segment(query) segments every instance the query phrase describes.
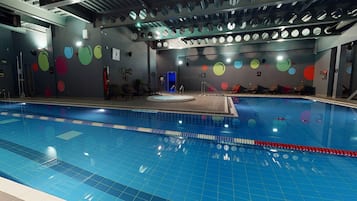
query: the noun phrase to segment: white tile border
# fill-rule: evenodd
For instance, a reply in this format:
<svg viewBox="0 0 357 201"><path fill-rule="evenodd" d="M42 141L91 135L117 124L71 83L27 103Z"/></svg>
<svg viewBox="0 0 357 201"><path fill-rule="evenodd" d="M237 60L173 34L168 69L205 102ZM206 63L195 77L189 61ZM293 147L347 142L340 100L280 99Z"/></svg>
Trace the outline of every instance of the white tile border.
<svg viewBox="0 0 357 201"><path fill-rule="evenodd" d="M4 178L0 177L0 191L6 193L15 197L22 200L27 201L65 201L65 200L46 193L15 182L12 181Z"/></svg>

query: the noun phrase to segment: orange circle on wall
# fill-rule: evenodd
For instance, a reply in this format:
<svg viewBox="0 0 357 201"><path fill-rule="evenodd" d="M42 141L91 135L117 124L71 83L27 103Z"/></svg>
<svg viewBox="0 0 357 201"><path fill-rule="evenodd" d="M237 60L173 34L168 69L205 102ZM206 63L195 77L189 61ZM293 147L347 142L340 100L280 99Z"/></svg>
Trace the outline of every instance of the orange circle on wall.
<svg viewBox="0 0 357 201"><path fill-rule="evenodd" d="M201 69L202 67L202 71L207 71L208 70L208 66L206 65L202 65Z"/></svg>
<svg viewBox="0 0 357 201"><path fill-rule="evenodd" d="M223 90L227 90L228 88L228 82L222 82L221 85L221 89Z"/></svg>
<svg viewBox="0 0 357 201"><path fill-rule="evenodd" d="M57 84L57 88L59 92L63 92L65 89L65 83L61 80L59 80Z"/></svg>
<svg viewBox="0 0 357 201"><path fill-rule="evenodd" d="M308 65L310 66L306 66L304 70L304 78L307 80L313 80L314 78L314 65Z"/></svg>

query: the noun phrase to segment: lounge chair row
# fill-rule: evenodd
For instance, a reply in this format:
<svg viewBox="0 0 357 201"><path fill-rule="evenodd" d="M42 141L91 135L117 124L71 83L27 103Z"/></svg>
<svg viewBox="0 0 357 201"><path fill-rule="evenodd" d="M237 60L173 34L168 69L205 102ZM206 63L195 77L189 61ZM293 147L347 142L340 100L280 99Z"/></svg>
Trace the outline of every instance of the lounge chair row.
<svg viewBox="0 0 357 201"><path fill-rule="evenodd" d="M269 87L265 87L260 85L252 85L249 87L245 87L239 84L235 84L237 85L234 85L231 91L231 93L242 93L263 94L291 94L310 95L314 95L315 93L315 87L304 85L303 85L297 87L293 87L278 85L273 85Z"/></svg>

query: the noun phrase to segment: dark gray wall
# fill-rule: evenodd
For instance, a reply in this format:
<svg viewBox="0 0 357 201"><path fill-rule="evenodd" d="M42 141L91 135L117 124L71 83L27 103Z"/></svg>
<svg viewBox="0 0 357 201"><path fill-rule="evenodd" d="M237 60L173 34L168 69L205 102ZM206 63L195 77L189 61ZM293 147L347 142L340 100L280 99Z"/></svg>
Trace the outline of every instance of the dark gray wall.
<svg viewBox="0 0 357 201"><path fill-rule="evenodd" d="M56 82L62 81L65 85L64 91L57 90L58 96L85 97L103 97L103 81L102 77L103 63L102 59L96 59L93 55L92 59L88 65L83 65L80 61L78 55L79 48L75 45L77 41L82 41L83 43L82 47L86 48L90 47L92 56L93 54L93 50L96 45L101 45L101 34L99 29L93 28L91 24L87 24L74 19L68 21L66 27L55 27L53 35L54 59L61 59L66 58L65 61L67 65L67 72L63 73L59 73L56 70ZM64 48L67 47L73 48L74 53L72 57L67 59L64 53ZM82 29L88 29L88 39L82 39Z"/></svg>
<svg viewBox="0 0 357 201"><path fill-rule="evenodd" d="M14 94L16 90L16 86L13 80L14 80L15 74L14 67L16 63L15 64L14 55L14 50L13 48L14 46L12 42L12 35L11 31L4 29L0 27L0 42L1 40L0 47L0 71L4 72L4 77L0 77L0 90L1 92L4 88L6 91L10 91L10 95Z"/></svg>
<svg viewBox="0 0 357 201"><path fill-rule="evenodd" d="M314 82L313 84L316 89L316 95L321 96L325 96L326 98L328 91L327 92L328 87L329 79L328 73L334 73L330 71L331 59L331 50L325 50L327 51L320 52L316 55L315 68L315 77ZM324 70L326 70L328 74L327 73L326 77L322 74Z"/></svg>
<svg viewBox="0 0 357 201"><path fill-rule="evenodd" d="M86 24L76 20L70 20L65 28L56 28L54 34L53 41L54 47L55 59L65 57L64 52L64 47L73 47L75 54L72 58L66 60L68 71L64 74L57 73L57 82L60 81L65 84L65 91L57 91L58 96L89 97L103 97L103 67L109 67L110 74L109 75L110 83L119 86L125 83L131 84L135 79L139 79L144 83L148 83L149 72L149 63L156 58L154 52L147 47L146 43L142 42L132 42L130 39L130 33L125 29L108 29L102 30L98 28L94 28L91 24ZM93 51L96 45L100 45L102 50L102 57L98 59L93 56L92 61L87 65L82 65L78 57L78 47L75 46L75 42L79 40L83 41L83 46L86 47L90 46ZM120 61L112 60L112 48L120 49ZM132 73L127 80L123 80L122 71L126 68L131 69ZM82 40L82 29L88 30L88 39ZM148 56L152 59L149 61Z"/></svg>
<svg viewBox="0 0 357 201"><path fill-rule="evenodd" d="M247 87L254 84L258 84L263 86L268 87L274 84L279 84L285 86L294 87L302 85L307 85L312 86L312 80L305 79L304 74L305 66L314 65L314 50L315 40L307 40L305 41L299 41L279 43L253 44L249 44L238 46L215 47L197 48L193 48L185 50L174 50L160 51L157 56L157 65L158 73L163 75L168 71L178 71L178 84L183 84L186 90L200 90L200 85L203 80L207 82L209 86L219 91L222 91L222 83L228 84L228 89L237 84ZM291 67L295 67L296 73L291 75L286 71L283 72L276 69L277 62L276 58L279 54L291 60ZM215 75L214 70L214 65L218 62L223 62L226 68L224 74L220 76ZM250 62L254 59L258 59L261 62L259 68L253 70L250 66ZM243 65L240 69L234 66L235 61L242 61ZM202 65L207 65L209 70L205 71L202 70ZM228 56L233 60L229 63L225 62ZM184 65L178 65L178 60L182 60ZM205 78L200 77L205 72ZM262 76L257 76L258 72Z"/></svg>

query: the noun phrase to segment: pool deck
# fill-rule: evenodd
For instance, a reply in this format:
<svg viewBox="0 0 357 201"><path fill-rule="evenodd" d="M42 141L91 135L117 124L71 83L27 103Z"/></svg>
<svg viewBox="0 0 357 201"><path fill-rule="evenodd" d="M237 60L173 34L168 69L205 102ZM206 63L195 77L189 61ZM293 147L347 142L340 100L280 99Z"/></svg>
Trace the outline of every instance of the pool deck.
<svg viewBox="0 0 357 201"><path fill-rule="evenodd" d="M9 180L4 178L0 177L0 200L3 201L41 201L39 200L48 201L65 201L65 200L43 192L37 190L23 185Z"/></svg>
<svg viewBox="0 0 357 201"><path fill-rule="evenodd" d="M190 92L183 95L189 95L194 97L194 100L190 101L174 102L158 102L148 101L146 96L137 96L122 98L116 98L108 100L101 98L90 97L86 98L78 97L52 97L48 98L42 97L35 97L15 98L9 99L12 101L35 103L37 103L67 105L97 107L120 109L142 109L155 110L180 113L201 114L210 114L228 116L236 116L237 112L232 105L232 103L228 97L266 97L289 98L302 98L320 101L348 107L357 108L357 100L336 99L332 98L313 96L291 95L292 94L285 95L279 94L275 95L269 94L221 94L207 93L203 95L197 92Z"/></svg>

